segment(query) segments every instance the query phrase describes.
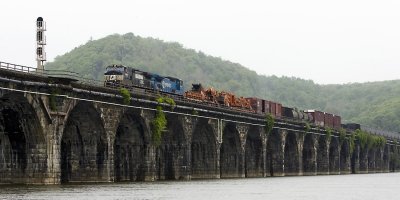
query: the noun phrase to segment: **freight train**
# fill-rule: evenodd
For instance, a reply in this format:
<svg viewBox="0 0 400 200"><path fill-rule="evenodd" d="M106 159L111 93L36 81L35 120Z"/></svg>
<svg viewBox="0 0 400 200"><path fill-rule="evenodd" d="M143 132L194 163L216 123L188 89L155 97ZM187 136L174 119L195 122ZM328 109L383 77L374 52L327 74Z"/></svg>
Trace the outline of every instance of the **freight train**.
<svg viewBox="0 0 400 200"><path fill-rule="evenodd" d="M277 118L282 118L308 122L319 127L328 127L337 130L342 128L340 116L316 110L297 110L299 109L284 106L280 103L254 97L238 97L234 94L229 92L221 91L220 92L211 87L212 88L205 89L200 83L192 84L192 89L185 92L182 80L177 78L167 76L163 76L153 73L146 72L121 65L111 65L106 68L104 75L104 86L109 87L124 87L129 89L133 87L156 91L157 92L175 95L188 100L197 102L206 103L213 106L223 107L244 112L262 115L270 114Z"/></svg>

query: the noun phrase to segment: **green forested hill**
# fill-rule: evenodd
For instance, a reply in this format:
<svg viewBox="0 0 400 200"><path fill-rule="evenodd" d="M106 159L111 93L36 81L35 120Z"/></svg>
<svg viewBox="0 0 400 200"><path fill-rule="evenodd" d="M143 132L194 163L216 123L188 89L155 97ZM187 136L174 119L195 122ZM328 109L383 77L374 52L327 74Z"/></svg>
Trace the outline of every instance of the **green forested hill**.
<svg viewBox="0 0 400 200"><path fill-rule="evenodd" d="M208 86L212 86L219 90L227 90L243 96L255 96L281 102L286 105L298 107L302 109L317 109L341 115L345 121L360 122L378 128L400 131L400 80L358 84L332 85L317 85L313 81L290 77L262 76L238 64L207 55L201 52L183 48L181 44L165 42L161 40L150 38L143 38L129 33L124 35L112 35L99 40L91 41L61 56L56 57L55 61L46 65L46 69L60 69L78 72L85 77L101 80L105 67L110 64L121 64L164 75L179 77L184 80L186 89L190 89L191 83L202 83ZM274 66L270 66L271 74Z"/></svg>

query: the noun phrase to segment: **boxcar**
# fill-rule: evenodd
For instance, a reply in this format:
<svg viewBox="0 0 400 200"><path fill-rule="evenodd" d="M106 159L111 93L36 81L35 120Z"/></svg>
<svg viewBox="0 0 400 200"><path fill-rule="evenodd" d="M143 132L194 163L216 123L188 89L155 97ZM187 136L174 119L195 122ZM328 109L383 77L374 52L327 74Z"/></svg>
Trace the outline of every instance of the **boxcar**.
<svg viewBox="0 0 400 200"><path fill-rule="evenodd" d="M323 127L325 126L325 123L324 112L319 111L315 110L306 110L305 113L311 114L312 118L312 120L311 120L316 126Z"/></svg>

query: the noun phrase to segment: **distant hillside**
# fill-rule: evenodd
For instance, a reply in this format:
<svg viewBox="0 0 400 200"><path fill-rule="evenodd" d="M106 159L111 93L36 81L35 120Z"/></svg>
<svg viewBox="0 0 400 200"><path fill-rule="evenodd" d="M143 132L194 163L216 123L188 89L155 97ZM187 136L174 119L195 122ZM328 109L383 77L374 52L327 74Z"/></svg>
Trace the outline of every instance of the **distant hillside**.
<svg viewBox="0 0 400 200"><path fill-rule="evenodd" d="M151 38L143 38L130 33L124 35L112 35L99 40L91 41L61 56L56 57L55 61L46 65L46 69L59 69L75 71L86 77L101 80L105 67L110 64L121 64L134 67L143 70L180 78L184 80L186 89L190 89L191 83L202 83L208 86L212 86L219 90L227 90L243 96L255 96L281 102L286 105L298 107L302 109L317 109L339 114L347 121L360 122L374 127L400 131L400 80L360 84L332 85L317 85L313 81L290 77L262 76L238 64L227 61L190 49L183 48L181 44L167 42ZM273 66L265 66L270 68L273 72Z"/></svg>

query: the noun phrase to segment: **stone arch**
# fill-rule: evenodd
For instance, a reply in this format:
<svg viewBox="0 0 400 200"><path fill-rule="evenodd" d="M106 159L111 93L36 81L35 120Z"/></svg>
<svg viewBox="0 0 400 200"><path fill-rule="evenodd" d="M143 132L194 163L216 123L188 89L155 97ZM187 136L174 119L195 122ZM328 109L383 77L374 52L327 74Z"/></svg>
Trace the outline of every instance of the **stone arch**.
<svg viewBox="0 0 400 200"><path fill-rule="evenodd" d="M164 180L173 180L184 179L187 175L189 170L190 163L189 146L187 138L185 134L182 121L177 117L179 116L171 114L166 116L167 120L167 130L163 133L161 145L157 149L157 153L156 158L157 166L158 178Z"/></svg>
<svg viewBox="0 0 400 200"><path fill-rule="evenodd" d="M145 162L146 153L146 149L149 144L150 139L149 136L149 131L147 127L144 119L138 113L131 109L128 109L123 115L121 119L117 128L114 144L114 165L115 181L143 181L146 169Z"/></svg>
<svg viewBox="0 0 400 200"><path fill-rule="evenodd" d="M265 133L261 132L260 128L253 126L251 126L247 134L247 137L245 147L245 176L248 177L262 177L263 175L263 148L261 134Z"/></svg>
<svg viewBox="0 0 400 200"><path fill-rule="evenodd" d="M351 173L355 174L360 173L360 148L358 144L356 143L354 143L353 152L351 154Z"/></svg>
<svg viewBox="0 0 400 200"><path fill-rule="evenodd" d="M108 181L107 171L108 151L108 143L106 133L99 113L91 102L79 101L75 107L71 111L65 126L61 139L61 182L65 182Z"/></svg>
<svg viewBox="0 0 400 200"><path fill-rule="evenodd" d="M220 178L228 178L241 177L241 172L243 168L242 157L240 137L238 132L234 123L227 123L224 129L223 134L223 138L221 146L220 155Z"/></svg>
<svg viewBox="0 0 400 200"><path fill-rule="evenodd" d="M284 153L284 172L285 176L287 175L291 176L300 174L300 158L299 153L300 155L298 144L298 138L296 133L291 131L289 131L287 135L286 134Z"/></svg>
<svg viewBox="0 0 400 200"><path fill-rule="evenodd" d="M284 174L284 166L283 159L284 161L283 144L283 137L281 133L278 129L273 129L269 135L267 139L266 156L266 175L269 176L283 176Z"/></svg>
<svg viewBox="0 0 400 200"><path fill-rule="evenodd" d="M398 164L398 158L399 160L398 156L399 155L398 153L398 149L396 145L396 144L390 146L390 153L389 168L390 172L395 172L397 170Z"/></svg>
<svg viewBox="0 0 400 200"><path fill-rule="evenodd" d="M346 140L343 140L341 145L340 152L340 173L343 174L349 174L351 169L350 164L351 166L350 159L351 161L350 152L350 147L349 140L345 139Z"/></svg>
<svg viewBox="0 0 400 200"><path fill-rule="evenodd" d="M217 146L217 141L215 131L211 125L209 124L207 119L200 119L195 128L192 136L191 151L191 179L206 178L216 178L220 176L220 172L218 167Z"/></svg>
<svg viewBox="0 0 400 200"><path fill-rule="evenodd" d="M328 154L329 141L326 135L320 135L318 139L317 159L317 174L320 175L325 175L329 174L329 152Z"/></svg>
<svg viewBox="0 0 400 200"><path fill-rule="evenodd" d="M47 149L45 136L37 114L33 107L23 93L16 93L12 92L4 95L0 99L0 177L0 182L17 183L28 183L31 181L27 178L35 178L38 180L46 178L47 164Z"/></svg>
<svg viewBox="0 0 400 200"><path fill-rule="evenodd" d="M307 133L304 137L303 150L302 155L303 161L303 169L304 175L316 175L317 167L317 154L315 144L315 140L316 140L313 134L309 133Z"/></svg>
<svg viewBox="0 0 400 200"><path fill-rule="evenodd" d="M340 149L339 138L337 137L331 137L331 139L329 147L329 174L339 174L340 172Z"/></svg>

